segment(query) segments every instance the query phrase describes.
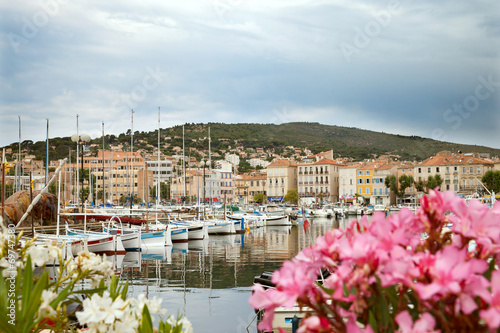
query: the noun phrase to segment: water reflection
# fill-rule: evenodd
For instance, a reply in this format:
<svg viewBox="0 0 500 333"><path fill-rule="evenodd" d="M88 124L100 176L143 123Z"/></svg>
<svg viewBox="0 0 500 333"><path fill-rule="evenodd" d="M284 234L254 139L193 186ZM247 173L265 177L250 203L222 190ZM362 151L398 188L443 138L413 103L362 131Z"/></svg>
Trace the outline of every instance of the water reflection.
<svg viewBox="0 0 500 333"><path fill-rule="evenodd" d="M254 277L265 271L273 271L279 268L285 260L290 259L305 247L313 243L316 238L332 228L344 228L348 221L316 218L307 220L310 224L305 233L303 220L299 219L293 226L274 226L252 229L244 235L212 236L207 240L176 244L172 247L153 249L146 252L131 252L121 258L116 258L117 264L121 259L121 279L130 281L129 293L136 296L140 293L147 293L150 297L157 296L163 299L163 304L170 314L185 314L192 323L195 332L247 332L247 325L250 332L256 332L255 313L248 303Z"/></svg>

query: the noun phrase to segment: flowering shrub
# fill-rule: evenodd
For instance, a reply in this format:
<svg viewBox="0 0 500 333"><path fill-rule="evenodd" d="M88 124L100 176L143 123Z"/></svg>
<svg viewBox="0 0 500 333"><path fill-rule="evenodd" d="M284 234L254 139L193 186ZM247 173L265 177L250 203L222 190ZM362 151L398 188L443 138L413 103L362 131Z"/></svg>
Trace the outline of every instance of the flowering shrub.
<svg viewBox="0 0 500 333"><path fill-rule="evenodd" d="M155 331L162 333L170 333L192 332L191 324L185 318L171 316L158 324L158 328L153 328L152 314L163 314L167 311L161 309L161 300L157 299L148 300L143 294L136 299L132 298L127 299L128 283L120 285L114 273L111 262L107 260L105 255L101 257L93 253L82 252L75 258L63 259L61 247L54 241L38 242L34 239L30 240L23 240L21 235L16 236L14 230L3 227L0 238L0 332L6 333L23 332L29 333L49 329L55 332L78 331L75 325L85 328L85 332L114 332L147 333ZM45 267L49 263L58 267L56 277L50 277ZM84 309L71 316L67 308L75 305L80 303ZM41 274L35 274L35 267L41 268ZM81 295L86 297L82 302Z"/></svg>
<svg viewBox="0 0 500 333"><path fill-rule="evenodd" d="M500 325L500 273L498 266L500 247L500 201L490 208L477 201L472 201L468 204L451 192L431 192L420 200L421 206L414 215L408 208L386 218L383 213L374 213L370 222L364 216L360 222L352 221L345 231L335 229L318 238L314 246L306 248L290 261L285 262L280 270L274 272L272 280L277 288L266 290L258 284L253 287L254 292L249 301L255 309L265 309L264 317L259 325L260 329L271 330L275 308L281 306L290 307L297 303L308 310L301 322L298 332L478 332L498 331ZM331 274L318 283L318 275L321 269L326 269Z"/></svg>

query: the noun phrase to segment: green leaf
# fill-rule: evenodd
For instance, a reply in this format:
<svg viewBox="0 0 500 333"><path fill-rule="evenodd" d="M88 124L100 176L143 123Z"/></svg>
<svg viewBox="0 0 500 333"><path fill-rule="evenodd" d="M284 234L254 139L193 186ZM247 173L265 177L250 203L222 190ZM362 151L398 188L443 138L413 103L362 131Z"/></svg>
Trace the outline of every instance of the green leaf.
<svg viewBox="0 0 500 333"><path fill-rule="evenodd" d="M369 313L368 324L370 325L374 332L378 332L378 326L377 321L374 316L373 311L370 310Z"/></svg>
<svg viewBox="0 0 500 333"><path fill-rule="evenodd" d="M32 265L31 256L28 256L25 266L22 283L22 292L21 296L23 306L22 306L21 310L19 314L19 318L26 318L26 311L27 307L23 305L30 301L31 292L32 288L33 280Z"/></svg>
<svg viewBox="0 0 500 333"><path fill-rule="evenodd" d="M381 285L380 277L376 276L377 283L376 284L378 296L377 298L380 311L381 321L382 326L384 329L384 331L390 327L388 326L392 326L392 322L389 312L389 306L385 297L385 293Z"/></svg>
<svg viewBox="0 0 500 333"><path fill-rule="evenodd" d="M68 296L72 285L68 285L68 286L63 289L63 290L59 292L58 296L53 300L50 303L50 304L55 310L57 306L58 306L60 302Z"/></svg>
<svg viewBox="0 0 500 333"><path fill-rule="evenodd" d="M37 322L33 322L33 319L36 315L40 306L41 302L41 296L43 291L47 287L48 283L48 272L44 271L41 276L36 283L29 296L30 297L22 300L22 311L23 315L21 317L23 328L22 332L30 332L32 328L36 326ZM26 284L31 285L31 281Z"/></svg>
<svg viewBox="0 0 500 333"><path fill-rule="evenodd" d="M153 333L153 328L151 316L149 311L147 307L147 305L144 305L142 317L141 322L139 328L139 332L142 333Z"/></svg>
<svg viewBox="0 0 500 333"><path fill-rule="evenodd" d="M129 281L127 281L123 286L121 293L121 297L124 301L125 300L127 299L128 291Z"/></svg>
<svg viewBox="0 0 500 333"><path fill-rule="evenodd" d="M83 294L89 296L97 293L101 296L102 296L101 293L103 294L107 289L107 287L103 287L99 286L99 287L92 289L76 290L71 292L73 293L70 294Z"/></svg>
<svg viewBox="0 0 500 333"><path fill-rule="evenodd" d="M321 283L316 284L326 293L331 296L335 291L334 289L331 289L324 287L325 286ZM345 288L345 286L343 287ZM345 289L343 290L345 291Z"/></svg>

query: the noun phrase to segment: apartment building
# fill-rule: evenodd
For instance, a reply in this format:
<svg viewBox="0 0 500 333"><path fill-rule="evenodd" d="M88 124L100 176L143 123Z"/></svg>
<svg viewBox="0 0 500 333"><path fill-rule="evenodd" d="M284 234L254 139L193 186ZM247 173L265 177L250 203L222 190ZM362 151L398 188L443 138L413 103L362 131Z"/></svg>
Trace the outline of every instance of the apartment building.
<svg viewBox="0 0 500 333"><path fill-rule="evenodd" d="M253 198L255 194L262 193L263 195L267 195L266 188L266 182L267 178L266 174L254 175L244 175L235 175L235 193L234 197L236 201L240 204L248 204L254 202Z"/></svg>
<svg viewBox="0 0 500 333"><path fill-rule="evenodd" d="M440 190L442 191L451 190L458 194L466 195L483 190L480 180L486 171L494 169L494 163L490 160L479 158L477 153L453 153L445 151L437 154L427 159L416 165L414 175L415 181L426 181L429 176L436 176L438 173L443 180Z"/></svg>
<svg viewBox="0 0 500 333"><path fill-rule="evenodd" d="M348 165L344 165L339 167L339 200L345 202L353 202L355 195L357 192L357 168L363 165L359 163Z"/></svg>
<svg viewBox="0 0 500 333"><path fill-rule="evenodd" d="M212 173L215 175L215 179L220 179L219 186L220 193L217 198L219 200L222 202L226 201L227 202L233 202L234 194L234 178L232 170L217 169L212 169Z"/></svg>
<svg viewBox="0 0 500 333"><path fill-rule="evenodd" d="M165 159L165 160L160 157L160 161L154 160L145 161L146 169L152 172L153 177L153 181L155 185L158 181L161 183L168 183L172 177L173 172L172 159Z"/></svg>
<svg viewBox="0 0 500 333"><path fill-rule="evenodd" d="M395 164L387 164L385 165L376 165L373 170L372 185L372 197L370 203L374 205L383 205L388 206L396 203L396 197L394 193L390 189L386 187L385 182L386 177L390 175L397 176L398 170L398 166Z"/></svg>
<svg viewBox="0 0 500 333"><path fill-rule="evenodd" d="M203 171L196 169L191 169L187 170L185 175L177 175L172 177L170 191L171 199L179 203L184 202L196 202L198 199L203 197L203 190L204 186L203 177Z"/></svg>
<svg viewBox="0 0 500 333"><path fill-rule="evenodd" d="M356 187L357 191L356 192L359 196L364 198L364 202L369 204L373 204L371 201L373 190L373 177L376 165L377 164L372 163L360 167L356 169L357 174L356 181L357 186Z"/></svg>
<svg viewBox="0 0 500 333"><path fill-rule="evenodd" d="M279 202L283 201L286 194L288 190L293 189L297 189L297 164L291 160L282 159L274 162L267 166L267 171L268 169L266 182L267 188L268 201L274 201Z"/></svg>
<svg viewBox="0 0 500 333"><path fill-rule="evenodd" d="M79 160L64 165L61 175L62 184L61 195L67 202L71 201L78 202L77 192L81 191L82 183L76 183L76 170L79 169L89 170L90 174L95 177L96 184L92 184L94 189L93 194L99 198L96 202L102 203L102 194L104 191L104 201L116 204L118 204L121 197L129 198L133 193L133 197L137 197L142 201L147 201L149 194L149 187L153 185L152 173L147 173L145 162L141 155L137 152L109 151L99 151L97 156L84 155L79 157ZM83 187L89 187L88 180L84 180Z"/></svg>
<svg viewBox="0 0 500 333"><path fill-rule="evenodd" d="M337 202L339 198L339 168L343 165L333 160L324 158L314 163L301 163L297 165L298 171L298 190L300 198L318 198L317 202L323 200Z"/></svg>

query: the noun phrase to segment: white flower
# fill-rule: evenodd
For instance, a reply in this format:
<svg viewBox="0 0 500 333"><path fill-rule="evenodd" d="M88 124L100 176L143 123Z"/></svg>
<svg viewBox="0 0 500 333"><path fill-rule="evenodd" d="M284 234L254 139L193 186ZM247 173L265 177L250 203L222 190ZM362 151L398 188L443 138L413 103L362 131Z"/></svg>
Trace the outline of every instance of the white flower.
<svg viewBox="0 0 500 333"><path fill-rule="evenodd" d="M139 322L136 317L135 314L130 307L129 305L124 312L124 313L123 317L119 320L115 322L114 328L115 332L124 333L135 333L137 329L139 326Z"/></svg>
<svg viewBox="0 0 500 333"><path fill-rule="evenodd" d="M90 275L98 275L91 278L93 284L97 283L98 284L103 277L107 279L113 275L114 275L113 265L110 261L106 260L105 255L102 257L90 252L81 252L75 260L68 265L68 269L71 271L75 270L83 272Z"/></svg>
<svg viewBox="0 0 500 333"><path fill-rule="evenodd" d="M56 298L58 294L52 293L54 292L48 290L44 290L42 291L41 300L41 304L38 310L38 315L41 319L42 318L48 315L55 315L55 310L50 306L50 302Z"/></svg>
<svg viewBox="0 0 500 333"><path fill-rule="evenodd" d="M137 299L131 298L131 305L133 310L134 310L137 317L141 319L144 305L147 305L150 314L161 314L159 315L166 314L167 310L161 308L161 304L162 300L156 297L156 296L151 300L147 298L144 294L140 294Z"/></svg>
<svg viewBox="0 0 500 333"><path fill-rule="evenodd" d="M32 261L33 267L34 265L38 266L42 266L46 264L45 263L51 260L50 252L48 249L41 246L33 245L35 246L30 246L26 252L26 256L30 256Z"/></svg>
<svg viewBox="0 0 500 333"><path fill-rule="evenodd" d="M118 319L122 318L124 313L124 309L125 302L119 297L114 301L112 300L108 291L105 291L102 297L97 294L92 295L92 297L84 300L83 305L84 310L76 313L78 321L83 325L87 324L89 328L92 327L97 330L104 329L104 326L112 325Z"/></svg>
<svg viewBox="0 0 500 333"><path fill-rule="evenodd" d="M178 324L182 324L182 332L187 333L193 333L193 330L192 325L187 318L183 316L178 322Z"/></svg>
<svg viewBox="0 0 500 333"><path fill-rule="evenodd" d="M192 324L184 316L179 319L178 319L172 315L167 318L166 322L172 326L173 327L179 326L182 325L182 332L185 333L193 333L193 331Z"/></svg>
<svg viewBox="0 0 500 333"><path fill-rule="evenodd" d="M11 273L11 265L8 261L6 257L4 257L0 259L0 269L4 269L2 271L3 278L10 277Z"/></svg>
<svg viewBox="0 0 500 333"><path fill-rule="evenodd" d="M59 246L56 240L46 240L45 246L47 247L50 256L56 259L62 256L62 252L61 248L62 246L63 245Z"/></svg>

